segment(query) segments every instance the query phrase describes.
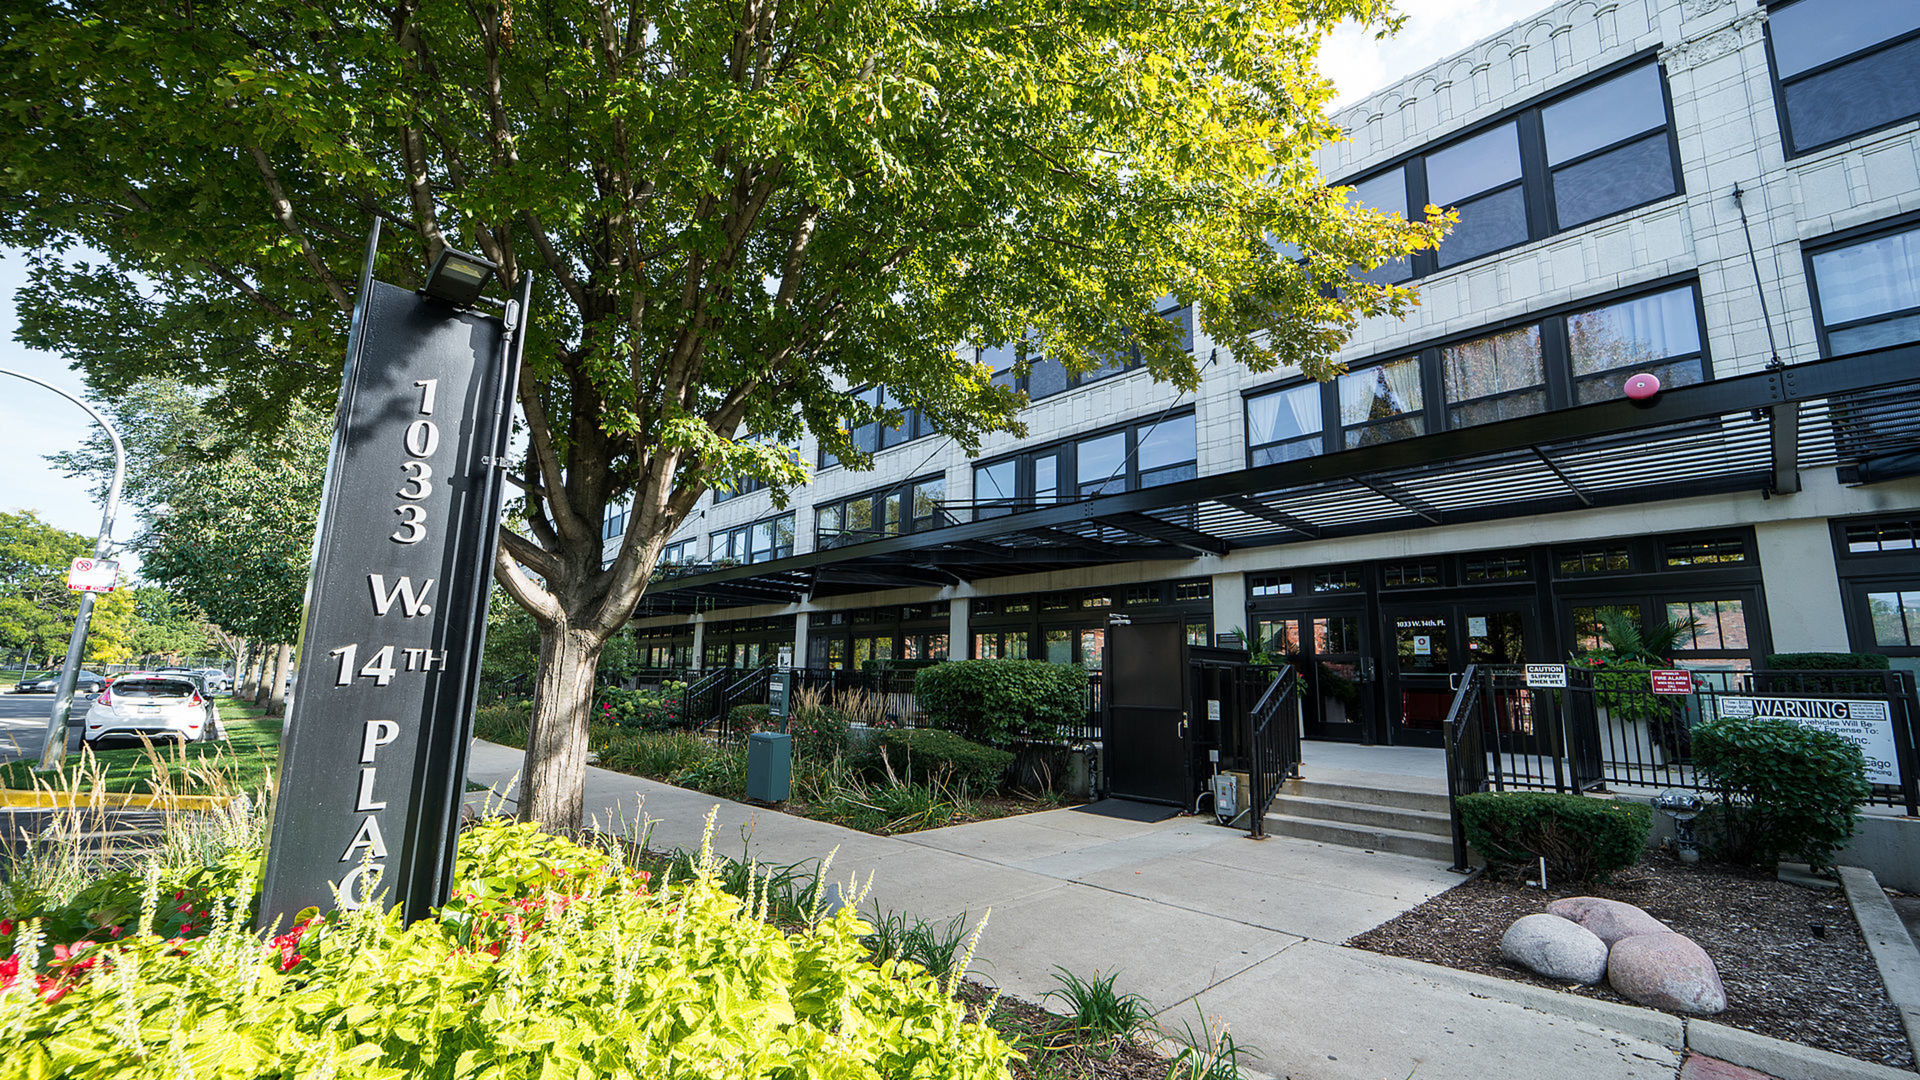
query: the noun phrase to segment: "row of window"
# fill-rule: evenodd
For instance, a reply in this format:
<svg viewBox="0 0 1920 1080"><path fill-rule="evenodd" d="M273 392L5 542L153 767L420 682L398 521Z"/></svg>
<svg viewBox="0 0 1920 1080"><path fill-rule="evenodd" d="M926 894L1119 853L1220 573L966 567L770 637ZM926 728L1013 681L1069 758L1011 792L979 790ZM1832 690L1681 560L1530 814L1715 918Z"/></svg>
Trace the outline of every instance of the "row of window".
<svg viewBox="0 0 1920 1080"><path fill-rule="evenodd" d="M995 348L979 348L976 353L978 361L992 369L991 383L1024 394L1029 403L1136 369L1144 363L1139 350L1133 346L1106 358L1103 364L1084 374L1070 374L1059 360L1043 356L1027 356L1020 344L1011 343ZM1173 325L1178 346L1190 352L1193 346L1193 322L1191 306L1176 306L1157 312L1160 317Z"/></svg>
<svg viewBox="0 0 1920 1080"><path fill-rule="evenodd" d="M1393 261L1363 276L1372 281L1397 282L1436 272L1489 253L1559 232L1680 192L1679 172L1664 82L1655 63L1647 62L1541 105L1536 105L1439 148L1422 152L1350 184L1362 205L1412 218L1426 204L1456 209L1460 220L1436 250Z"/></svg>
<svg viewBox="0 0 1920 1080"><path fill-rule="evenodd" d="M823 549L940 527L949 522L943 510L946 500L944 475L923 478L819 506L816 513L816 549Z"/></svg>
<svg viewBox="0 0 1920 1080"><path fill-rule="evenodd" d="M1522 416L1617 397L1625 374L1652 371L1666 387L1698 383L1709 377L1696 289L1690 284L1536 321L1467 340L1432 346L1343 374L1330 383L1306 382L1246 397L1248 464L1258 466Z"/></svg>
<svg viewBox="0 0 1920 1080"><path fill-rule="evenodd" d="M1606 541L1555 549L1549 564L1556 578L1644 572L1650 568L1671 571L1747 564L1751 558L1751 540L1744 534L1660 538L1655 541ZM1489 584L1534 579L1533 561L1525 551L1469 553L1452 560L1420 559L1380 564L1382 590ZM1292 596L1299 591L1316 594L1363 591L1367 585L1360 567L1333 567L1248 575L1249 595L1255 599Z"/></svg>
<svg viewBox="0 0 1920 1080"><path fill-rule="evenodd" d="M1189 410L1074 440L1037 448L974 467L974 515L976 519L1005 515L1020 509L1134 490L1191 479L1197 476L1197 445L1194 413Z"/></svg>
<svg viewBox="0 0 1920 1080"><path fill-rule="evenodd" d="M709 559L714 562L757 563L792 556L794 549L795 513L787 513L713 533Z"/></svg>

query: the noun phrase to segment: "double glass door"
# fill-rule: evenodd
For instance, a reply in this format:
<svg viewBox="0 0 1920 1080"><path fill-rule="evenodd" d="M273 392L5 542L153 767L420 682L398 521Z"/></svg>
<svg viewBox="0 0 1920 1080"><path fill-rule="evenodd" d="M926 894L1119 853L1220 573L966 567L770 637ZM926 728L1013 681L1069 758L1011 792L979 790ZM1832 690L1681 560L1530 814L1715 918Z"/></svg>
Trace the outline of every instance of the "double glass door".
<svg viewBox="0 0 1920 1080"><path fill-rule="evenodd" d="M1470 664L1514 665L1524 663L1539 632L1532 608L1517 602L1459 602L1382 609L1388 634L1386 697L1394 744L1440 746L1447 715L1457 690L1459 674Z"/></svg>
<svg viewBox="0 0 1920 1080"><path fill-rule="evenodd" d="M1305 681L1301 698L1305 738L1361 742L1368 735L1372 710L1374 661L1366 647L1363 612L1357 610L1257 617L1255 623L1257 638L1265 650L1285 656Z"/></svg>

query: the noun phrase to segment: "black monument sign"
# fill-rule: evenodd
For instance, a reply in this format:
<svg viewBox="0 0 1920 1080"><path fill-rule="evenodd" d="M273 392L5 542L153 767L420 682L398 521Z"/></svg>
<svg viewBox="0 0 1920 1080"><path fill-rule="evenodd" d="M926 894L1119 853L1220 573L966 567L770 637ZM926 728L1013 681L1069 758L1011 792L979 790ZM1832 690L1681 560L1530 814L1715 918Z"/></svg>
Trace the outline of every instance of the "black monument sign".
<svg viewBox="0 0 1920 1080"><path fill-rule="evenodd" d="M495 317L371 279L372 245L354 317L297 653L297 680L287 718L260 914L264 927L304 909L400 903L411 921L443 902L452 864L501 503L503 468L527 293Z"/></svg>

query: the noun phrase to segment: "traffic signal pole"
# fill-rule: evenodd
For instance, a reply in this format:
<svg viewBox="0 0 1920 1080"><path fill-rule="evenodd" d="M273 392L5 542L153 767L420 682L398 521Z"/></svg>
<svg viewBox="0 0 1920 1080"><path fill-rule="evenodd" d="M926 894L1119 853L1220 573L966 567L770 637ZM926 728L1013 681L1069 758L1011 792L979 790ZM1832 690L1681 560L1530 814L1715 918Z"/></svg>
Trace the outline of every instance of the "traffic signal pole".
<svg viewBox="0 0 1920 1080"><path fill-rule="evenodd" d="M67 752L69 719L94 601L93 592L83 592L48 723L45 741L38 768L42 771L56 770L62 763ZM94 552L96 560L104 560L109 550L111 533L121 492L124 469L124 448L117 430L89 403L62 388L16 370L0 368L0 375L12 375L48 389L78 405L104 430L111 442L115 456L113 473Z"/></svg>

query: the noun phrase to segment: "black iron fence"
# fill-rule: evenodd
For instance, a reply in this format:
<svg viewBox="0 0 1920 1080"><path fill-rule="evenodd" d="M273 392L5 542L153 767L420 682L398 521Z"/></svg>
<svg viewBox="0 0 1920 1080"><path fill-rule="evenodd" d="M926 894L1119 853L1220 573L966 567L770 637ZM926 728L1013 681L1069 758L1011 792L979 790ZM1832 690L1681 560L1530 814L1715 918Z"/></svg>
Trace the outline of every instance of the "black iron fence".
<svg viewBox="0 0 1920 1080"><path fill-rule="evenodd" d="M1264 819L1284 779L1298 776L1301 755L1298 704L1299 679L1291 665L1283 665L1275 673L1262 669L1249 669L1249 674L1259 678L1272 678L1252 709L1248 751L1249 777L1250 837L1265 839Z"/></svg>
<svg viewBox="0 0 1920 1080"><path fill-rule="evenodd" d="M1693 729L1702 722L1722 716L1779 716L1842 733L1860 744L1867 757L1873 804L1902 807L1908 815L1920 814L1920 765L1916 761L1915 729L1920 713L1913 674L1903 671L1695 671L1630 668L1585 669L1575 665L1546 664L1521 667L1470 666L1461 676L1444 729L1450 800L1478 791L1543 790L1567 792L1701 790L1709 786L1693 761ZM1466 866L1465 837L1454 813L1455 865Z"/></svg>

